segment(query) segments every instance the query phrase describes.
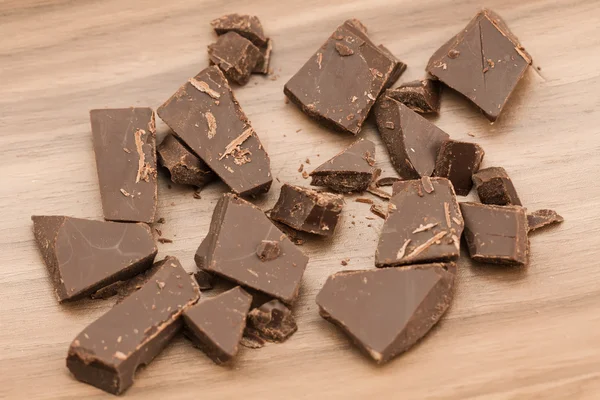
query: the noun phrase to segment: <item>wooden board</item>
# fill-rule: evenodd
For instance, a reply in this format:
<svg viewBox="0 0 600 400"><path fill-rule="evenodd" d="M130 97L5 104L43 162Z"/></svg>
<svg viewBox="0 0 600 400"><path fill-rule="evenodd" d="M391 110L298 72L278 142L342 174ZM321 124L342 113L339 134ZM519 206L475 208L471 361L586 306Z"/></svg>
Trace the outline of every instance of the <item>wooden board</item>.
<svg viewBox="0 0 600 400"><path fill-rule="evenodd" d="M350 257L348 268L371 268L382 219L371 220L367 205L348 200L341 225L332 241L314 240L302 246L311 259L295 311L300 329L287 343L256 350L243 349L234 367L218 367L181 337L176 339L150 366L140 372L126 398L244 399L499 398L597 398L600 387L599 371L600 287L600 212L600 137L599 6L595 1L489 0L486 4L503 16L534 58L538 73L531 67L499 120L493 125L458 95L445 91L441 115L435 122L455 139L474 140L486 149L484 166L502 165L509 171L527 208L555 208L567 219L563 225L531 237L532 264L523 270L473 266L464 256L460 263L458 289L453 306L436 329L418 346L387 365L378 368L358 352L339 331L319 317L314 298L328 275L342 268L340 260ZM33 242L30 214L57 214L102 218L87 111L98 107L159 106L187 79L207 66L206 45L215 39L208 22L227 12L258 14L275 45L272 77L254 76L249 84L235 92L272 158L273 174L282 182L308 184L296 170L309 157L309 171L354 140L321 128L283 100L282 86L345 18L358 17L366 24L374 41L383 44L410 66L401 80L421 78L429 55L472 18L479 5L474 1L305 1L81 0L0 0L0 255L0 398L25 399L110 398L107 394L73 379L64 365L68 346L77 333L112 306L113 301L85 301L58 306L41 258ZM188 271L194 271L193 253L206 232L216 199L226 188L220 183L207 187L198 201L189 187L168 186L163 176L159 190L159 214L167 220L161 229L174 243L160 245L159 257L169 254L179 257ZM377 142L378 165L387 177L395 174L371 121L360 134ZM276 181L269 195L256 203L267 210L275 201L281 184ZM158 124L161 135L166 132L165 124Z"/></svg>

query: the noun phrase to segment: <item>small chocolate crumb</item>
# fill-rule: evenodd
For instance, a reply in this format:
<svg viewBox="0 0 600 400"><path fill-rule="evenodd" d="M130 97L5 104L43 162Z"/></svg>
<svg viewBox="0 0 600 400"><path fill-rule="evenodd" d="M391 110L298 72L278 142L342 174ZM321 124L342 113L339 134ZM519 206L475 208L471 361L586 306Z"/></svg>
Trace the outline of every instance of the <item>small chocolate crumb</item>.
<svg viewBox="0 0 600 400"><path fill-rule="evenodd" d="M159 218L156 222L156 223L163 224L165 223L165 219L166 218L163 217Z"/></svg>
<svg viewBox="0 0 600 400"><path fill-rule="evenodd" d="M305 171L302 172L302 176L304 179L308 179L309 178L309 174Z"/></svg>
<svg viewBox="0 0 600 400"><path fill-rule="evenodd" d="M356 201L355 202L363 203L368 204L372 204L374 203L373 200L366 198L358 198L354 200Z"/></svg>
<svg viewBox="0 0 600 400"><path fill-rule="evenodd" d="M162 231L160 229L156 228L154 228L158 235L161 236L162 236Z"/></svg>
<svg viewBox="0 0 600 400"><path fill-rule="evenodd" d="M370 208L370 211L374 214L382 218L382 219L386 219L387 217L387 213L386 213L384 208L380 205L374 204L372 204Z"/></svg>
<svg viewBox="0 0 600 400"><path fill-rule="evenodd" d="M165 243L173 243L173 240L165 238L160 237L160 238L156 239L159 240L157 241L164 244Z"/></svg>
<svg viewBox="0 0 600 400"><path fill-rule="evenodd" d="M306 164L310 164L310 159L308 158L306 158L305 162Z"/></svg>
<svg viewBox="0 0 600 400"><path fill-rule="evenodd" d="M199 191L194 191L193 195L194 199L201 199L201 196Z"/></svg>
<svg viewBox="0 0 600 400"><path fill-rule="evenodd" d="M342 260L341 261L341 265L343 266L347 266L350 260L351 259L347 258Z"/></svg>
<svg viewBox="0 0 600 400"><path fill-rule="evenodd" d="M298 169L299 174L300 173L303 172L304 166L305 165L301 163Z"/></svg>

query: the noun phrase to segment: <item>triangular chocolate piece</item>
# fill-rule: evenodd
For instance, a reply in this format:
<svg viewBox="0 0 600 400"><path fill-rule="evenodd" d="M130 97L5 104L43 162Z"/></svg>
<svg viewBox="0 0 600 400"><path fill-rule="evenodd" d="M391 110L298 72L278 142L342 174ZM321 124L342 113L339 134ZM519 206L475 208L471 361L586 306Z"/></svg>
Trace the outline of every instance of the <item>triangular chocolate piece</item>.
<svg viewBox="0 0 600 400"><path fill-rule="evenodd" d="M382 96L375 105L375 114L377 126L382 139L388 150L392 164L403 179L417 179L423 176L429 176L433 173L438 152L443 142L449 139L449 135L427 120L403 104L386 96Z"/></svg>
<svg viewBox="0 0 600 400"><path fill-rule="evenodd" d="M63 216L32 216L35 239L52 278L59 302L81 298L115 282L128 279L151 267L157 251L149 226L142 223L120 223L88 220Z"/></svg>
<svg viewBox="0 0 600 400"><path fill-rule="evenodd" d="M329 277L316 299L321 316L342 329L363 352L371 357L378 363L384 363L410 348L429 331L446 311L452 300L456 265L451 264L427 264L379 270L349 271L339 272Z"/></svg>
<svg viewBox="0 0 600 400"><path fill-rule="evenodd" d="M266 216L263 211L250 203L232 194L225 194L218 203L214 211L209 232L198 250L197 260L207 272L213 272L230 280L280 299L289 304L295 300L308 259ZM263 260L259 257L260 246L263 241L277 241L280 247L279 256L273 259Z"/></svg>
<svg viewBox="0 0 600 400"><path fill-rule="evenodd" d="M311 185L316 186L325 186L335 191L343 193L356 192L361 192L367 189L373 177L375 169L375 146L373 142L364 139L360 139L352 144L341 152L315 169L310 175L312 179Z"/></svg>
<svg viewBox="0 0 600 400"><path fill-rule="evenodd" d="M532 232L550 225L561 223L564 221L564 218L555 211L550 209L541 209L528 214L527 213L528 227L528 233Z"/></svg>
<svg viewBox="0 0 600 400"><path fill-rule="evenodd" d="M183 314L186 330L186 335L217 364L225 363L233 358L237 354L240 342L246 326L246 320L252 300L251 296L238 286L228 291L211 298L202 301L186 310Z"/></svg>

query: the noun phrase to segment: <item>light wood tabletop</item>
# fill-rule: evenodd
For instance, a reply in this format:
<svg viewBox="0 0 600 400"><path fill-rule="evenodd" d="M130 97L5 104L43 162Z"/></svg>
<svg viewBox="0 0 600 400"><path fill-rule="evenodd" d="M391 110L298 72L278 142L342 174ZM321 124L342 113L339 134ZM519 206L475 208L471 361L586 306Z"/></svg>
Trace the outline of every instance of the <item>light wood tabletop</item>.
<svg viewBox="0 0 600 400"><path fill-rule="evenodd" d="M535 60L494 125L460 96L448 90L443 93L441 115L433 121L455 139L477 142L487 151L482 166L503 166L510 174L526 208L553 208L566 218L562 225L531 235L531 265L521 269L473 265L464 251L459 266L457 290L451 310L419 345L380 368L361 354L336 327L320 318L314 298L328 276L338 270L374 268L374 250L383 221L369 212L369 206L348 198L336 235L330 240L309 240L300 248L311 257L294 311L300 330L285 344L270 344L259 350L243 348L232 367L219 367L182 337L177 337L138 377L124 397L134 399L397 399L531 399L600 398L600 185L597 177L600 166L600 34L600 5L595 1L516 0L460 1L333 1L53 0L0 0L0 250L0 399L98 399L112 396L72 378L64 363L70 342L86 326L112 307L114 299L57 304L45 266L33 240L31 214L57 214L102 219L88 112L92 108L142 106L158 107L187 80L208 65L206 46L216 39L208 21L229 12L257 14L274 43L271 76L254 75L248 85L233 90L271 157L275 181L268 195L254 203L266 210L274 204L282 182L309 185L297 170L301 162L310 171L355 139L322 128L284 100L283 85L346 18L358 17L367 27L374 42L384 44L409 67L399 81L421 78L431 53L463 27L483 4L501 14ZM174 243L159 244L159 257L178 256L188 271L196 270L192 255L207 231L215 201L227 189L221 182L209 185L196 200L190 187L171 185L163 173L159 183L159 216L166 219L161 232ZM377 164L387 176L396 176L372 120L367 122L360 136L377 142ZM168 131L164 123L158 121L160 139ZM349 257L348 267L339 263Z"/></svg>

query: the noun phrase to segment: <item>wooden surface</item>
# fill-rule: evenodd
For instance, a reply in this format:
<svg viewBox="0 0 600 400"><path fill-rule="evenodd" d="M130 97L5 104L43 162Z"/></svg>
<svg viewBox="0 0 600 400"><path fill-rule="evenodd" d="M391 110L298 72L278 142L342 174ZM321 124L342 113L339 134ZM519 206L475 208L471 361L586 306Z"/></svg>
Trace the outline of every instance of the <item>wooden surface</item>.
<svg viewBox="0 0 600 400"><path fill-rule="evenodd" d="M337 329L319 317L314 298L328 275L343 268L373 268L373 256L382 220L369 221L368 206L349 199L335 237L331 241L313 240L301 248L311 257L295 311L300 329L286 344L271 344L260 350L243 349L232 368L219 367L179 336L150 366L140 372L126 398L285 399L446 398L533 399L598 398L600 394L600 266L600 185L597 178L600 167L600 71L598 67L600 7L596 1L489 0L485 4L503 16L542 70L529 69L499 121L493 125L458 95L445 91L437 124L454 138L475 141L485 148L484 166L505 166L528 209L555 208L567 219L564 224L531 237L531 264L526 270L472 266L463 253L454 304L438 326L418 346L383 367L377 367L357 351ZM366 24L375 43L382 43L409 66L401 81L422 77L429 55L464 26L481 5L474 1L280 1L106 0L0 0L0 255L0 398L25 399L110 398L106 393L72 379L64 364L68 346L77 333L112 306L113 301L82 301L64 306L56 303L44 265L33 241L31 214L61 214L93 218L102 218L88 116L93 107L160 106L183 82L207 66L206 45L215 39L208 21L227 12L257 13L275 44L272 78L257 76L235 93L272 158L273 175L283 182L308 184L297 171L299 164L310 158L309 172L354 139L322 129L284 101L283 85L346 17L358 17ZM193 254L207 230L214 203L226 187L216 183L203 190L201 200L194 199L190 188L173 185L171 190L162 176L159 189L159 216L166 218L162 235L175 241L171 244L159 244L159 256L176 255L190 272L194 270ZM377 160L386 177L395 174L371 121L360 135L377 141ZM266 210L274 203L281 183L275 182L268 196L256 203ZM339 265L348 256L349 267ZM167 129L159 123L161 137Z"/></svg>

